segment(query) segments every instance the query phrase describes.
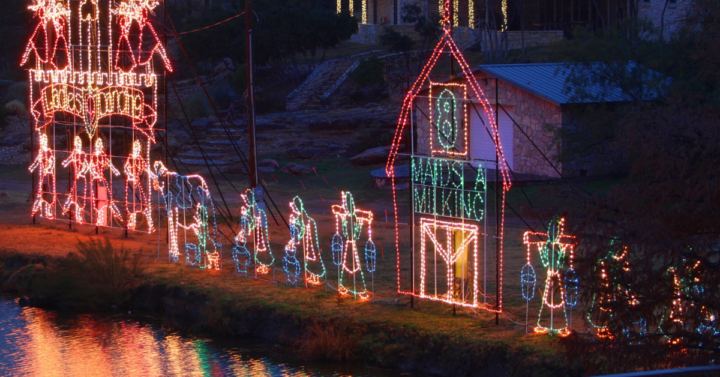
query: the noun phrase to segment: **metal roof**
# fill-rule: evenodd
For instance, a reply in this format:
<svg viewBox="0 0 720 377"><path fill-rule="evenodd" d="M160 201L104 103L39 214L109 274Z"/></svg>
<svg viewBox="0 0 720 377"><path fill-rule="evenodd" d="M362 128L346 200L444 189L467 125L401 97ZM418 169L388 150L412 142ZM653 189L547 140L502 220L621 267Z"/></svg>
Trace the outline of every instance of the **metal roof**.
<svg viewBox="0 0 720 377"><path fill-rule="evenodd" d="M579 103L620 102L633 100L633 96L621 89L612 78L624 70L627 74L622 80L630 76L636 78L646 75L651 79L636 97L645 100L657 98L660 86L667 82L660 73L645 68L632 62L626 65L598 63L587 65L572 63L497 64L489 65L480 65L474 71L481 71L498 78L531 93L556 105ZM652 82L657 80L657 86Z"/></svg>

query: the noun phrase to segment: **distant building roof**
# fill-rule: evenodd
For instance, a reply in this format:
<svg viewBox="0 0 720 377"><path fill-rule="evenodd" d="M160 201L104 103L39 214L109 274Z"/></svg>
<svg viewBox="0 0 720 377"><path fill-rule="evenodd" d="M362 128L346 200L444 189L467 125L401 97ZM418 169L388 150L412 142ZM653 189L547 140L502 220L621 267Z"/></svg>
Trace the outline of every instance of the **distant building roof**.
<svg viewBox="0 0 720 377"><path fill-rule="evenodd" d="M480 65L474 71L481 71L505 81L536 95L556 105L579 103L622 102L633 100L631 96L611 80L603 80L597 78L613 74L613 66L598 62L595 69L584 65L573 63L534 63L532 64L504 64ZM631 75L640 74L646 74L662 82L667 82L660 73L645 68L632 62L625 66ZM644 100L650 100L658 97L658 86L650 85L643 88L640 97ZM570 89L575 78L581 78L582 84L582 89L574 88ZM583 75L587 75L588 80L582 80Z"/></svg>

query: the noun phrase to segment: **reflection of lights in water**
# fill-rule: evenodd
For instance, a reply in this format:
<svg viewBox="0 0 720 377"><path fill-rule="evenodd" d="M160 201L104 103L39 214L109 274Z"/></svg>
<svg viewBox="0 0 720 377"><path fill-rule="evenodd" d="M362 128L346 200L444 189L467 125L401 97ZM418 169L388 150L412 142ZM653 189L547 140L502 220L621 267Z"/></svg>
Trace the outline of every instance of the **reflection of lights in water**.
<svg viewBox="0 0 720 377"><path fill-rule="evenodd" d="M14 301L0 300L0 375L55 376L222 376L231 375L254 376L292 376L339 375L335 372L313 371L303 367L288 366L265 357L249 357L247 350L217 348L210 341L184 337L146 324L124 319L103 318L90 315L79 315L69 319L63 319L56 313L34 308L20 308Z"/></svg>

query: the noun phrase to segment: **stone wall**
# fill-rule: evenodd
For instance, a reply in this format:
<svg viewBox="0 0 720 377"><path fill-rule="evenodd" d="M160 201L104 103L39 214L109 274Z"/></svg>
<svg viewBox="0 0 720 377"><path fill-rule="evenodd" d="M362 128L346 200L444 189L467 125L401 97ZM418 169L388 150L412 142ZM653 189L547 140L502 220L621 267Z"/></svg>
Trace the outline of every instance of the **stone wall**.
<svg viewBox="0 0 720 377"><path fill-rule="evenodd" d="M550 129L562 126L562 112L561 107L544 100L519 88L502 81L498 81L499 85L498 92L498 101L508 112L511 117L562 173L562 164L556 161L558 154L558 146L553 143L555 134ZM513 125L513 147L514 165L511 169L518 173L554 177L558 177L557 173L520 131L517 126ZM477 73L478 81L481 87L485 92L491 104L495 105L496 79L483 80L485 74Z"/></svg>

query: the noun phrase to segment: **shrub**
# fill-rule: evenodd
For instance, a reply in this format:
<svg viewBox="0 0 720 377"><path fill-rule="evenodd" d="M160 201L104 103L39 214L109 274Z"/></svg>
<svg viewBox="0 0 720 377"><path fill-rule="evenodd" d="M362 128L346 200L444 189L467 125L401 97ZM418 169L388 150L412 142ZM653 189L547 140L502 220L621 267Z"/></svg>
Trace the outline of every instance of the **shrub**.
<svg viewBox="0 0 720 377"><path fill-rule="evenodd" d="M353 351L356 349L358 342L364 331L364 327L357 324L352 319L348 320L339 320L324 322L320 322L315 320L308 326L306 334L298 341L298 351L301 357L308 359L333 361L338 362L344 362L350 360L354 357Z"/></svg>
<svg viewBox="0 0 720 377"><path fill-rule="evenodd" d="M383 33L380 37L380 41L381 45L387 48L391 52L406 52L412 50L414 47L415 42L407 35L399 33L399 32L391 28L385 27Z"/></svg>
<svg viewBox="0 0 720 377"><path fill-rule="evenodd" d="M85 307L98 308L107 307L113 304L122 305L130 296L131 290L142 283L143 267L140 261L140 254L132 252L124 247L115 248L108 239L100 240L90 239L86 242L79 241L76 246L80 256L71 254L59 262L55 273L39 293L60 307Z"/></svg>
<svg viewBox="0 0 720 377"><path fill-rule="evenodd" d="M5 113L8 115L22 115L26 113L26 108L24 104L23 103L16 99L9 102L4 106Z"/></svg>

